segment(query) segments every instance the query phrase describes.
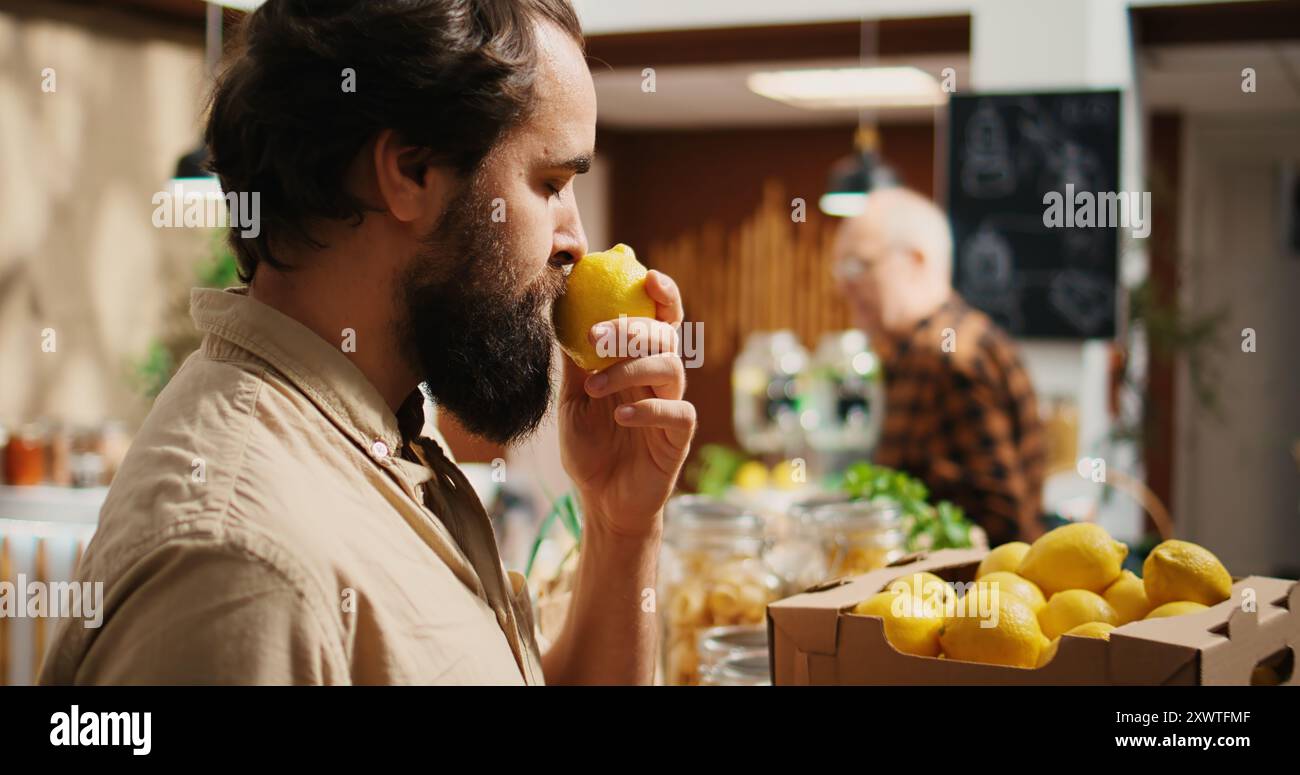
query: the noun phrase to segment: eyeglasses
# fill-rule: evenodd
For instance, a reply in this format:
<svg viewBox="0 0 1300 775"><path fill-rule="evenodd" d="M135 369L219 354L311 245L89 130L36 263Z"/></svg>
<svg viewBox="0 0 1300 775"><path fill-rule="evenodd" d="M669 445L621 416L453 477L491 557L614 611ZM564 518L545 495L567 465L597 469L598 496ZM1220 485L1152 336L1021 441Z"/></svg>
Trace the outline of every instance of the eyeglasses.
<svg viewBox="0 0 1300 775"><path fill-rule="evenodd" d="M835 279L842 282L851 281L859 277L882 260L880 257L869 259L856 255L842 258L834 262L831 268L832 273Z"/></svg>

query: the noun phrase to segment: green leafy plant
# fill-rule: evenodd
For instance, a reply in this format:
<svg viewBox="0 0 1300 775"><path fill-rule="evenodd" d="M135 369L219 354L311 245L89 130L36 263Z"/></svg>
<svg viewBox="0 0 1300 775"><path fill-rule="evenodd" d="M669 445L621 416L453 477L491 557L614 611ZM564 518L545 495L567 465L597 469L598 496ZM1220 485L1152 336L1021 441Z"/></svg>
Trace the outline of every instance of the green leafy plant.
<svg viewBox="0 0 1300 775"><path fill-rule="evenodd" d="M134 380L140 392L151 398L156 397L166 385L184 359L200 345L201 338L189 318L189 293L172 304L163 334L150 343L143 356L132 364ZM220 231L213 238L212 254L195 269L194 280L201 288L226 288L240 284L235 256L228 246L224 229Z"/></svg>
<svg viewBox="0 0 1300 775"><path fill-rule="evenodd" d="M966 518L962 509L946 500L933 505L928 502L929 493L924 483L900 471L863 461L851 465L845 470L838 488L852 499L886 502L896 504L902 513L907 528L907 545L909 550L955 548L969 547L971 522Z"/></svg>
<svg viewBox="0 0 1300 775"><path fill-rule="evenodd" d="M580 545L582 532L582 517L580 507L572 492L567 492L553 501L551 509L539 525L538 532L530 551L524 575L530 578L533 566L541 546L549 532L558 521L563 526L575 542L569 553L576 551Z"/></svg>

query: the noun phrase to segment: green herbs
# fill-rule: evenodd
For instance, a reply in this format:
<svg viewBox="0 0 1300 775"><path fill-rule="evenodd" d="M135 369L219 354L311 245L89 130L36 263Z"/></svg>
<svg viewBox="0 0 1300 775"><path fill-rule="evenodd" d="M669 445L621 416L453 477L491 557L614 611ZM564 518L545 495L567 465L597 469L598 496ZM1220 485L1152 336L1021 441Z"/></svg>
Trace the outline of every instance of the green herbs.
<svg viewBox="0 0 1300 775"><path fill-rule="evenodd" d="M960 508L946 500L932 506L928 501L929 492L922 482L902 472L865 462L852 464L844 473L839 488L852 499L891 502L898 505L903 515L907 531L908 550L970 547L970 523Z"/></svg>
<svg viewBox="0 0 1300 775"><path fill-rule="evenodd" d="M725 445L715 444L705 444L700 448L696 464L691 467L688 473L688 478L694 480L696 491L701 494L717 497L724 496L740 468L749 459L742 453Z"/></svg>

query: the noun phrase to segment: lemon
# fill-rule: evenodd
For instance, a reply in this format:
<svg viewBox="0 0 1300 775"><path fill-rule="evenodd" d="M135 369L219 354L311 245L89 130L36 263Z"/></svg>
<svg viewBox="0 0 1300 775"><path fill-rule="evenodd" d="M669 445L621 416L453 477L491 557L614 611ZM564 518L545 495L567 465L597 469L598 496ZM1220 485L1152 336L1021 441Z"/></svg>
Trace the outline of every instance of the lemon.
<svg viewBox="0 0 1300 775"><path fill-rule="evenodd" d="M1232 580L1230 574L1214 554L1197 544L1178 540L1168 540L1155 547L1145 561L1143 568L1143 577L1146 595L1153 606L1176 601L1191 601L1210 606L1228 599L1231 594Z"/></svg>
<svg viewBox="0 0 1300 775"><path fill-rule="evenodd" d="M1057 652L1060 640L1059 637L1050 641L1043 637L1046 643L1040 651L1039 657L1036 663L1036 667L1042 667L1053 660Z"/></svg>
<svg viewBox="0 0 1300 775"><path fill-rule="evenodd" d="M789 460L783 460L774 465L771 471L770 479L774 487L785 490L797 489L801 483L796 480L796 470L793 462Z"/></svg>
<svg viewBox="0 0 1300 775"><path fill-rule="evenodd" d="M990 573L1001 571L1015 572L1019 567L1030 546L1024 542L1016 541L1003 544L993 549L981 560L975 576L977 580Z"/></svg>
<svg viewBox="0 0 1300 775"><path fill-rule="evenodd" d="M1106 600L1094 592L1083 589L1070 589L1053 595L1037 616L1043 633L1049 638L1054 638L1082 624L1093 622L1102 622L1113 625L1118 621L1118 615Z"/></svg>
<svg viewBox="0 0 1300 775"><path fill-rule="evenodd" d="M1068 631L1063 635L1109 640L1110 632L1115 629L1113 625L1102 622L1089 622L1077 626ZM1060 636L1050 641L1050 645L1043 649L1039 656L1038 666L1040 667L1051 661L1055 656L1059 648Z"/></svg>
<svg viewBox="0 0 1300 775"><path fill-rule="evenodd" d="M886 638L893 647L903 653L921 656L937 657L940 652L939 634L944 622L942 613L930 606L913 607L905 597L899 600L899 594L886 591L858 604L852 611L856 614L881 617L884 621L884 630Z"/></svg>
<svg viewBox="0 0 1300 775"><path fill-rule="evenodd" d="M553 320L559 345L579 367L589 371L603 369L619 361L618 357L602 357L588 338L589 330L598 323L609 320L617 320L619 316L655 318L656 310L655 304L645 291L646 268L638 262L632 249L625 244L619 244L607 251L588 254L574 264L568 277L566 292L554 305Z"/></svg>
<svg viewBox="0 0 1300 775"><path fill-rule="evenodd" d="M1036 614L1046 605L1046 600L1042 592L1031 582L1013 573L1004 571L996 571L985 575L979 579L978 584L985 584L996 585L999 594L1015 594L1027 603Z"/></svg>
<svg viewBox="0 0 1300 775"><path fill-rule="evenodd" d="M1064 635L1109 640L1111 632L1115 629L1116 626L1105 622L1095 621L1085 623L1077 626L1066 632Z"/></svg>
<svg viewBox="0 0 1300 775"><path fill-rule="evenodd" d="M1033 543L1016 573L1035 584L1048 597L1065 590L1080 589L1100 593L1120 575L1121 564L1128 550L1123 543L1113 540L1102 527L1089 523L1072 523L1048 532Z"/></svg>
<svg viewBox="0 0 1300 775"><path fill-rule="evenodd" d="M1119 578L1106 588L1103 596L1116 612L1118 616L1117 624L1121 625L1144 618L1153 607L1147 597L1143 580L1128 570L1124 570Z"/></svg>
<svg viewBox="0 0 1300 775"><path fill-rule="evenodd" d="M945 619L939 640L944 654L951 659L1026 668L1035 667L1045 642L1036 617L1028 604L1015 595L998 595L997 616L993 626L981 628L981 624L991 621L968 610L961 613L972 615L954 615Z"/></svg>
<svg viewBox="0 0 1300 775"><path fill-rule="evenodd" d="M884 588L888 591L901 594L906 593L921 601L926 606L940 608L945 614L956 599L956 593L952 585L930 572L920 572L898 577L890 581Z"/></svg>
<svg viewBox="0 0 1300 775"><path fill-rule="evenodd" d="M749 461L738 467L734 480L735 484L740 490L753 491L760 490L767 486L768 478L768 470L763 463L756 461Z"/></svg>
<svg viewBox="0 0 1300 775"><path fill-rule="evenodd" d="M1209 607L1201 603L1190 601L1175 601L1160 605L1150 612L1144 619L1152 619L1179 616L1206 610Z"/></svg>

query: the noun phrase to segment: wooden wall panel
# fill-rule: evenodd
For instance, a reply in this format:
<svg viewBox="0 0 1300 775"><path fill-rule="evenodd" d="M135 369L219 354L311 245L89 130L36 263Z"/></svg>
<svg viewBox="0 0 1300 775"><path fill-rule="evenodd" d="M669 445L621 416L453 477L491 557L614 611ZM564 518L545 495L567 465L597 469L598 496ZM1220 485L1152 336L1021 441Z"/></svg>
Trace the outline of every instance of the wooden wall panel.
<svg viewBox="0 0 1300 775"><path fill-rule="evenodd" d="M834 291L830 270L830 248L837 222L816 209L831 164L850 151L854 126L838 127L637 132L601 131L596 148L611 160L611 240L631 244L645 264L671 274L683 288L688 321L704 321L704 365L688 372L688 398L695 403L701 420L696 445L710 442L733 443L730 390L730 366L748 332L792 328L809 349L823 332L843 329L850 324L846 307ZM905 185L932 196L934 135L931 124L882 126L882 151ZM791 201L798 196L806 203L806 222L791 220Z"/></svg>

